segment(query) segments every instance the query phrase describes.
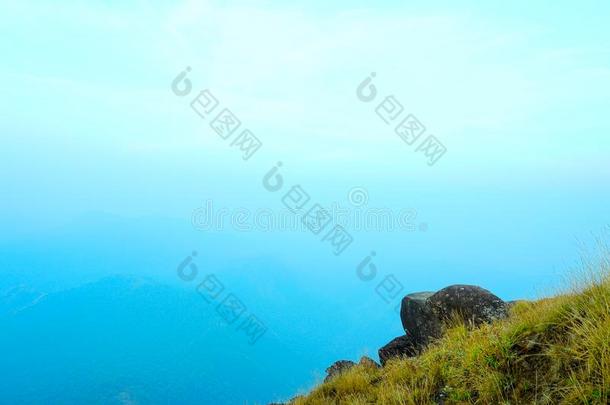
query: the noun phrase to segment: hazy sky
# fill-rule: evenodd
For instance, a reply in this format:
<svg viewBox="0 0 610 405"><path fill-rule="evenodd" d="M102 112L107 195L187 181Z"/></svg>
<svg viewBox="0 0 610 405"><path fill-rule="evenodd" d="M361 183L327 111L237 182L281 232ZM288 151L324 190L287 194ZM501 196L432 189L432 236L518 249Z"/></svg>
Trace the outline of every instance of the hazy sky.
<svg viewBox="0 0 610 405"><path fill-rule="evenodd" d="M430 228L421 261L439 248L467 262L478 256L477 250L496 246L507 257L547 259L570 248L572 241L609 223L610 134L610 35L608 2L513 2L507 3L451 2L441 5L320 1L298 6L277 2L21 1L0 5L2 63L0 69L3 95L0 107L0 187L2 193L0 225L8 231L3 238L68 224L85 214L103 212L131 218L150 216L190 221L192 210L211 198L219 205L280 207L278 196L270 197L260 186L261 177L279 160L290 183L300 183L326 203L345 200L348 190L356 186L368 189L370 205L414 208ZM171 81L188 65L194 91L207 88L264 142L261 151L246 163L189 108L190 97L179 98L170 91ZM448 148L446 154L433 168L374 113L378 101L391 94ZM379 99L369 104L357 100L356 87L373 71ZM456 264L449 258L441 264L451 267ZM393 238L388 245L407 243ZM484 254L493 263L494 251Z"/></svg>

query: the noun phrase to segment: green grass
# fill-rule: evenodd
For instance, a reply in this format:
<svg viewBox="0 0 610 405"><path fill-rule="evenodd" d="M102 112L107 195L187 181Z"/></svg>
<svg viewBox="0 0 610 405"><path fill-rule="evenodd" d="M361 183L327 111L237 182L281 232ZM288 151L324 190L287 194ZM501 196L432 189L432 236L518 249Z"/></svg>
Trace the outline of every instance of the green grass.
<svg viewBox="0 0 610 405"><path fill-rule="evenodd" d="M295 399L293 404L434 404L442 392L446 404L610 404L610 291L609 262L607 258L596 264L594 273L606 276L590 276L575 287L554 297L530 302L520 302L514 306L508 319L474 329L457 324L449 328L443 338L433 344L419 357L392 360L382 369L358 365L327 383L320 385L306 396Z"/></svg>

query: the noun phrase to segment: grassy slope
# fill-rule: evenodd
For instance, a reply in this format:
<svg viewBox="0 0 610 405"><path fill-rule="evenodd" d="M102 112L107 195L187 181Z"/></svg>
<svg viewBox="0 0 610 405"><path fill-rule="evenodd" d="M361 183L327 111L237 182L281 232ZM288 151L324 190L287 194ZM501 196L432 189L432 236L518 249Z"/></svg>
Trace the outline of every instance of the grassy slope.
<svg viewBox="0 0 610 405"><path fill-rule="evenodd" d="M358 366L313 390L308 396L296 399L293 404L434 404L442 391L445 404L475 403L480 404L610 404L610 277L589 282L577 291L534 302L522 302L513 307L509 319L469 331L462 324L450 328L444 337L417 358L392 360L383 368Z"/></svg>

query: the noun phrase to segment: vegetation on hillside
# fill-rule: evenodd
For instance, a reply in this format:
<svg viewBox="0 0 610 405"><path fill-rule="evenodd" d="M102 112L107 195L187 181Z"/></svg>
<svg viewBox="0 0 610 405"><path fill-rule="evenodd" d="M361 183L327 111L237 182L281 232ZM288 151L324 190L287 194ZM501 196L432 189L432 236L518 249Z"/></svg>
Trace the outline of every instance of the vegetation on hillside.
<svg viewBox="0 0 610 405"><path fill-rule="evenodd" d="M414 404L606 404L610 403L610 259L607 255L595 265L595 273L604 276L589 276L570 290L554 297L530 302L519 302L512 309L508 319L473 329L457 323L447 330L444 336L415 358L392 359L384 368L359 365L319 386L306 396L294 399L292 404Z"/></svg>

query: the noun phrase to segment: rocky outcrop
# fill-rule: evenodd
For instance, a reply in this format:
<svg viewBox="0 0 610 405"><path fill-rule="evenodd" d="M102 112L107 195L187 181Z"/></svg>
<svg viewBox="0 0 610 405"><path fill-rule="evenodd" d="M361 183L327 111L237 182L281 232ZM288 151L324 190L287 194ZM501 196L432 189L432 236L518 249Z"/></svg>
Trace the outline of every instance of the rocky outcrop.
<svg viewBox="0 0 610 405"><path fill-rule="evenodd" d="M507 317L511 304L504 301L489 291L480 287L471 285L452 285L435 292L419 292L406 295L401 302L400 316L405 335L397 337L377 351L382 367L392 358L417 356L432 341L441 337L444 329L453 322L460 321L469 326L474 327ZM341 360L332 364L326 371L325 382L355 366L354 362L347 360ZM367 367L381 367L373 360L364 355L358 364Z"/></svg>
<svg viewBox="0 0 610 405"><path fill-rule="evenodd" d="M478 326L484 323L489 323L507 317L508 313L508 305L498 297L487 290L477 286L465 285L453 285L440 290L436 293L428 298L427 303L430 307L433 313L444 323L453 316L457 315L464 322L473 326Z"/></svg>
<svg viewBox="0 0 610 405"><path fill-rule="evenodd" d="M389 358L403 356L411 357L416 355L432 341L441 337L444 328L451 322L459 319L467 325L476 327L484 323L489 323L508 316L509 305L489 291L477 286L467 285L453 285L434 292L422 292L409 294L402 299L400 317L406 335L396 338L379 350L379 355L382 365L386 363Z"/></svg>

